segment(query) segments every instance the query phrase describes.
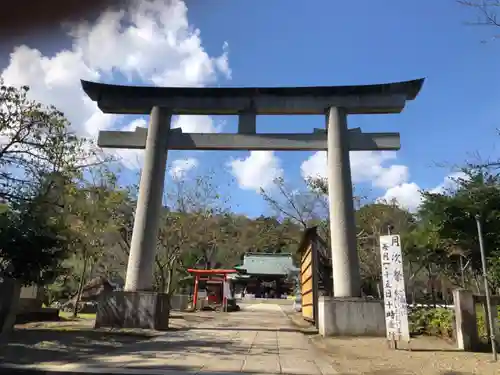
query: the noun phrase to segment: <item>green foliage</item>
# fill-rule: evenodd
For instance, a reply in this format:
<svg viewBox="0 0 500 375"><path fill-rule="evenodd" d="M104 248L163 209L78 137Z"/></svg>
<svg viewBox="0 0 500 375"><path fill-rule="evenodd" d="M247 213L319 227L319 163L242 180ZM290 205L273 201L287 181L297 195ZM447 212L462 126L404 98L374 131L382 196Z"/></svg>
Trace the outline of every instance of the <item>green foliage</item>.
<svg viewBox="0 0 500 375"><path fill-rule="evenodd" d="M47 107L39 103L28 99L29 88L25 86L20 88L5 86L0 78L0 134L2 138L0 145L0 198L13 202L24 201L38 195L40 186L46 177L55 174L70 178L80 176L84 168L99 161L97 149L86 139L77 136L70 130L70 126L63 113L51 106Z"/></svg>
<svg viewBox="0 0 500 375"><path fill-rule="evenodd" d="M479 338L483 340L488 339L487 328L487 323L488 319L485 313L484 309L482 305L476 305L476 319ZM500 306L497 306L497 311L493 311L493 318L498 327L500 323Z"/></svg>
<svg viewBox="0 0 500 375"><path fill-rule="evenodd" d="M403 209L399 208L396 204L378 203L372 203L360 207L355 213L358 237L358 252L360 259L361 274L366 283L376 283L381 280L380 251L380 246L379 239L381 235L386 235L390 229L392 233L397 233L402 236L402 240L406 247L406 239L409 235L415 226L415 219L411 213Z"/></svg>
<svg viewBox="0 0 500 375"><path fill-rule="evenodd" d="M17 212L9 211L0 214L0 270L4 275L16 279L26 286L32 283L41 284L51 282L56 275L66 254L66 240L63 236L64 228L60 224L38 213L30 211L29 207Z"/></svg>
<svg viewBox="0 0 500 375"><path fill-rule="evenodd" d="M1 259L3 271L25 283L35 282L42 283L54 278L60 271L61 262L74 242L70 232L71 220L67 220L67 207L77 179L81 178L88 167L106 160L100 159L98 150L86 139L75 135L63 113L51 106L45 106L28 98L29 87L18 88L6 86L0 79L0 201L2 202L0 236Z"/></svg>
<svg viewBox="0 0 500 375"><path fill-rule="evenodd" d="M59 274L52 283L45 286L44 293L44 304L47 306L51 306L54 302L59 301L64 301L68 300L73 297L75 293L78 288L78 280L72 276L72 268L64 268L64 265L63 268Z"/></svg>
<svg viewBox="0 0 500 375"><path fill-rule="evenodd" d="M424 193L425 200L419 212L422 222L432 228L440 250L448 255L459 255L468 258L473 275L481 274L481 262L476 220L474 216L479 215L481 219L486 255L490 261L488 266L494 287L500 286L498 264L497 260L500 256L500 198L500 175L480 170L468 170L465 178L456 179L456 188L440 193Z"/></svg>
<svg viewBox="0 0 500 375"><path fill-rule="evenodd" d="M410 333L412 335L430 335L451 338L453 333L454 314L452 310L444 308L438 308L418 307L420 308L415 308L410 311L408 316Z"/></svg>
<svg viewBox="0 0 500 375"><path fill-rule="evenodd" d="M411 310L408 314L410 334L413 335L428 335L448 338L452 338L454 326L454 314L453 310L445 308L439 308L419 307ZM486 320L485 317L484 310L479 304L476 308L476 321L479 338L483 339L487 338ZM496 324L500 324L500 307L497 307L494 317Z"/></svg>

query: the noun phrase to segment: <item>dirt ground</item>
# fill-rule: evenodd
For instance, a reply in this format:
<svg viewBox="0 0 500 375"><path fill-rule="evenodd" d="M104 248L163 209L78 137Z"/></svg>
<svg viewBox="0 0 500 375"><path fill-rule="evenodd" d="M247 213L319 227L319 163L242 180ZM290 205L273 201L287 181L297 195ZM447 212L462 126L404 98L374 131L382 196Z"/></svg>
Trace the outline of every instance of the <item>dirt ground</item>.
<svg viewBox="0 0 500 375"><path fill-rule="evenodd" d="M387 374L410 375L468 375L472 374L489 375L500 375L500 362L492 363L492 354L482 353L466 353L457 349L440 339L429 337L420 337L415 339L410 343L411 351L405 348L399 350L389 349L385 339L372 338L368 339L351 338L347 339L314 337L312 340L318 348L323 349L335 364L335 368L342 374L370 374L383 375Z"/></svg>
<svg viewBox="0 0 500 375"><path fill-rule="evenodd" d="M426 336L422 336L412 339L409 346L405 344L401 345L401 349L395 350L390 348L384 338L324 338L316 334L312 334L311 325L303 320L301 314L294 313L289 315L293 323L309 334L311 342L325 354L329 357L340 374L351 375L365 374L376 375L466 375L474 374L483 375L500 375L500 362L492 362L492 353L467 353L457 349L453 344L442 339Z"/></svg>
<svg viewBox="0 0 500 375"><path fill-rule="evenodd" d="M5 362L23 364L33 364L46 362L48 358L56 357L63 361L79 361L92 356L108 354L113 351L123 349L131 344L145 343L162 334L161 332L149 330L94 328L94 320L82 314L82 318L74 319L65 319L55 322L35 322L16 325L13 331L7 338L6 342L0 344L0 363ZM211 318L202 312L191 314L172 313L170 324L170 329L175 332Z"/></svg>
<svg viewBox="0 0 500 375"><path fill-rule="evenodd" d="M17 326L7 342L0 347L0 362L24 364L42 364L53 358L63 363L89 363L103 357L117 358L122 362L127 358L134 362L138 356L146 364L154 360L162 362L162 366L174 360L176 355L182 357L182 365L187 367L188 359L200 359L201 353L220 364L223 359L216 351L223 348L227 357L251 342L254 352L246 347L247 357L254 360L263 356L262 352L269 351L268 357L278 349L280 361L287 358L286 352L302 341L306 339L305 352L299 350L293 351L294 359L307 362L314 358L325 359L331 364L337 374L350 375L500 375L500 362L492 363L490 353L466 353L455 349L453 345L443 340L430 337L418 337L410 343L411 351L404 348L397 350L390 349L384 338L321 338L311 325L303 320L300 314L288 312L285 318L278 306L276 311L252 310L227 315L207 312L174 315L171 320L172 332L156 342L159 333L145 330L93 330L93 319L84 319L45 323L33 323ZM256 336L263 340L259 345L254 343ZM300 359L300 353L307 353ZM153 351L155 358L150 358Z"/></svg>

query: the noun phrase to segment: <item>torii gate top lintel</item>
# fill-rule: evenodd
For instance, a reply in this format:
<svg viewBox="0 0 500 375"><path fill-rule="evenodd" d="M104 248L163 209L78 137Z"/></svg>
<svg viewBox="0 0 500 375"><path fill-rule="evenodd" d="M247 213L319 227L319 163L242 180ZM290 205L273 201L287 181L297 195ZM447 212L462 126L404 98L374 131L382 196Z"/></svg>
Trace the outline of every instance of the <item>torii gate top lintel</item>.
<svg viewBox="0 0 500 375"><path fill-rule="evenodd" d="M352 114L397 113L403 111L406 101L415 99L422 87L424 78L408 81L380 84L345 86L278 87L159 87L114 85L81 80L83 90L99 107L104 113L148 115L154 106L168 107L174 114L235 115L248 111L257 114L323 114L331 107L340 107Z"/></svg>

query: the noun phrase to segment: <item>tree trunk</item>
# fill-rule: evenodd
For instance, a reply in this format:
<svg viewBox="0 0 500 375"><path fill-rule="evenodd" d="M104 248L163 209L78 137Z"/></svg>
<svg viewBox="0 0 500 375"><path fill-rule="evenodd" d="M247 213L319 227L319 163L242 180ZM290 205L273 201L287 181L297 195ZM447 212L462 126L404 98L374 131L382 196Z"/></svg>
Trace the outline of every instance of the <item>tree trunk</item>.
<svg viewBox="0 0 500 375"><path fill-rule="evenodd" d="M75 319L78 315L78 305L80 301L83 290L84 284L85 284L86 270L88 261L88 257L84 252L83 257L83 264L82 271L80 277L78 289L75 302L73 308L73 316Z"/></svg>
<svg viewBox="0 0 500 375"><path fill-rule="evenodd" d="M409 273L408 284L408 288L410 292L411 298L411 303L414 304L416 303L415 292L415 288L416 284L415 280L415 276L412 272L412 265L411 261L408 261L408 269Z"/></svg>
<svg viewBox="0 0 500 375"><path fill-rule="evenodd" d="M166 283L165 272L164 268L160 268L159 270L160 280L159 290L161 293L165 293L166 287Z"/></svg>
<svg viewBox="0 0 500 375"><path fill-rule="evenodd" d="M430 284L431 290L431 302L434 308L435 308L437 303L436 301L436 297L435 282L432 272L431 266L429 266L428 269L428 279Z"/></svg>
<svg viewBox="0 0 500 375"><path fill-rule="evenodd" d="M165 277L165 270L166 264L160 260L159 256L155 256L155 266L156 264L155 270L156 288L155 290L160 293L164 293L166 284Z"/></svg>
<svg viewBox="0 0 500 375"><path fill-rule="evenodd" d="M173 264L171 264L168 271L168 275L166 285L166 293L170 296L173 292L172 288L173 284L172 280L173 278L174 271L173 266Z"/></svg>

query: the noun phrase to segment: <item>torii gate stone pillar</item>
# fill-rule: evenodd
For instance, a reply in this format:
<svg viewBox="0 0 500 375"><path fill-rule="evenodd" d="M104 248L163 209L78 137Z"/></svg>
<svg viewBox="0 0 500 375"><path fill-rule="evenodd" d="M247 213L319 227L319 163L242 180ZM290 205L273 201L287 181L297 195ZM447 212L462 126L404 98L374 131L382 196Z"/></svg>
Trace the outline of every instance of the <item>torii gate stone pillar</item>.
<svg viewBox="0 0 500 375"><path fill-rule="evenodd" d="M399 133L363 133L359 128L347 129L347 116L354 114L400 113L407 101L415 99L423 84L424 79L377 85L351 86L272 88L166 88L111 85L82 81L84 91L104 113L150 115L149 129L137 128L135 132L103 131L99 133L98 146L111 148L145 149L145 159L142 171L124 292L115 293L99 305L96 326L159 328L165 325L161 320L163 306L167 303L162 295L152 292L153 268L162 202L167 150L278 150L287 151L310 150L326 150L328 155L328 181L330 212L331 246L334 286L333 299L321 299L317 304L320 333L329 334L384 334L385 324L383 305L380 301L370 302L361 298L359 262L357 252L349 152L363 150L397 150L401 147ZM322 114L326 116L327 129L306 133L282 134L256 133L256 119L259 114L270 115L290 114L297 115ZM184 133L179 129L170 129L171 115L239 115L238 134L220 134Z"/></svg>

